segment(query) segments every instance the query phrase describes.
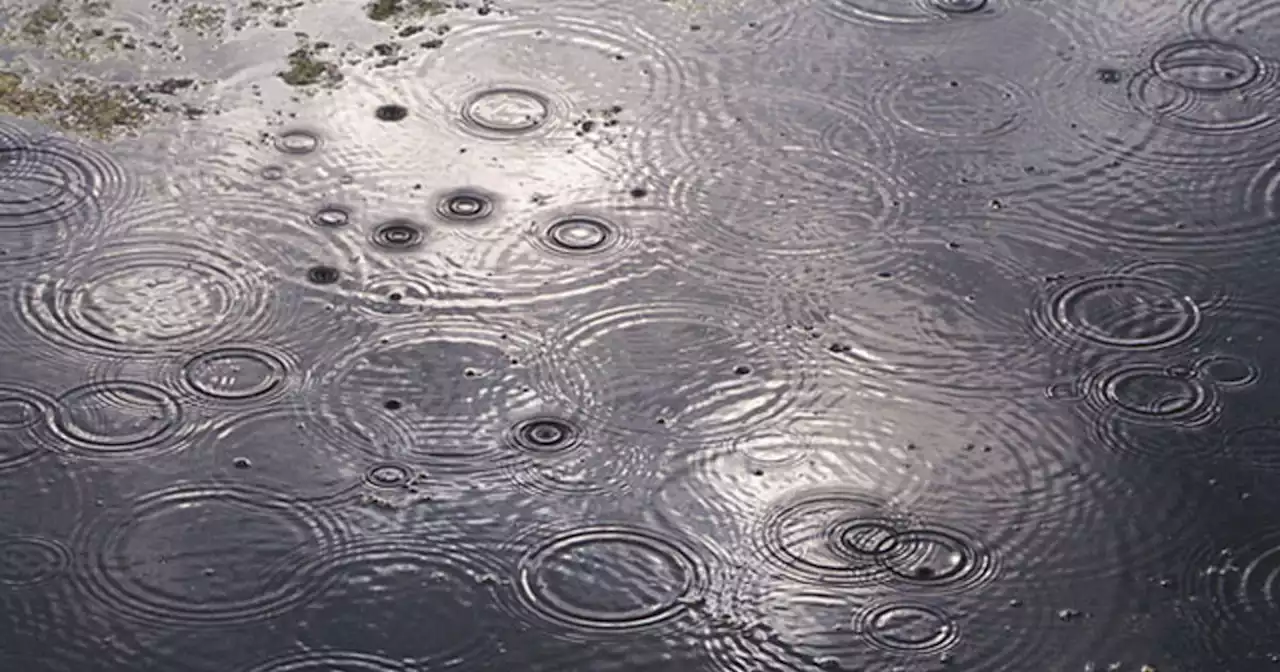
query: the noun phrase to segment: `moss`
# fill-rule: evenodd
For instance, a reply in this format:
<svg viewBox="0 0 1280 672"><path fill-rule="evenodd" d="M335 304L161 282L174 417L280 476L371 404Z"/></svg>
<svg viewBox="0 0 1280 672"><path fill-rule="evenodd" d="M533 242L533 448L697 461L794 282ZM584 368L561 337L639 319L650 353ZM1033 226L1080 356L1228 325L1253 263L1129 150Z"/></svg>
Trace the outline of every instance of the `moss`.
<svg viewBox="0 0 1280 672"><path fill-rule="evenodd" d="M447 3L441 0L374 0L366 6L366 14L372 20L381 22L443 15L450 7Z"/></svg>
<svg viewBox="0 0 1280 672"><path fill-rule="evenodd" d="M336 64L320 57L320 53L329 47L324 43L311 43L301 37L298 48L288 54L287 59L288 69L280 72L279 76L285 83L295 87L306 87L321 86L334 87L341 83L343 76Z"/></svg>
<svg viewBox="0 0 1280 672"><path fill-rule="evenodd" d="M19 73L0 71L0 114L35 120L71 134L90 136L99 139L109 139L137 129L149 119L151 113L159 109L142 92L128 87L107 85L83 79L73 80L56 85L27 83Z"/></svg>
<svg viewBox="0 0 1280 672"><path fill-rule="evenodd" d="M226 18L226 12L225 8L208 5L195 4L185 7L179 15L177 21L178 26L187 30L203 35L215 33L221 29Z"/></svg>

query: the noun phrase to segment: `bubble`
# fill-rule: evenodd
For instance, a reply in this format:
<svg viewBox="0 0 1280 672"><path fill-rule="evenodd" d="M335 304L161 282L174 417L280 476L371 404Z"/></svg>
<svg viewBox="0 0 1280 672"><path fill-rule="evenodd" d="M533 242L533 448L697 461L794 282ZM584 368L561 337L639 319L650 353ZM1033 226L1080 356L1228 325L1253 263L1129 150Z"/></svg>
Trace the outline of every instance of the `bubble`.
<svg viewBox="0 0 1280 672"><path fill-rule="evenodd" d="M1267 424L1260 424L1237 429L1226 434L1222 440L1222 451L1230 458L1250 467L1271 471L1280 471L1280 427Z"/></svg>
<svg viewBox="0 0 1280 672"><path fill-rule="evenodd" d="M80 565L73 574L84 594L114 616L145 625L163 627L223 627L267 620L293 611L325 594L327 577L299 569L310 554L320 554L334 544L337 528L323 510L271 492L239 486L206 486L184 485L147 494L125 506L105 509L79 529L73 547L84 551L75 558Z"/></svg>
<svg viewBox="0 0 1280 672"><path fill-rule="evenodd" d="M1054 283L1032 312L1038 330L1053 341L1077 339L1108 347L1132 350L1152 350L1170 347L1191 338L1201 325L1201 308L1176 287L1163 281L1134 274L1097 274Z"/></svg>
<svg viewBox="0 0 1280 672"><path fill-rule="evenodd" d="M1258 77L1262 68L1256 57L1238 46L1212 40L1194 39L1165 45L1156 52L1152 59L1152 69L1160 78L1183 89L1207 93L1220 93L1246 87Z"/></svg>
<svg viewBox="0 0 1280 672"><path fill-rule="evenodd" d="M583 433L581 428L569 420L553 417L536 417L522 420L512 427L509 434L509 439L515 448L537 454L557 454L574 449L582 439Z"/></svg>
<svg viewBox="0 0 1280 672"><path fill-rule="evenodd" d="M307 278L308 282L318 285L329 285L337 283L341 279L341 274L340 270L331 266L324 265L312 266L307 271Z"/></svg>
<svg viewBox="0 0 1280 672"><path fill-rule="evenodd" d="M886 576L885 568L888 556L900 552L897 542L898 531L909 528L909 519L889 504L858 492L834 488L818 488L801 491L785 497L771 507L758 527L759 543L766 561L785 576L813 585L869 585L883 582Z"/></svg>
<svg viewBox="0 0 1280 672"><path fill-rule="evenodd" d="M551 623L587 630L602 631L630 631L652 627L682 616L706 589L706 570L696 551L677 538L644 528L600 525L566 531L534 547L520 561L517 576L518 595L530 611Z"/></svg>
<svg viewBox="0 0 1280 672"><path fill-rule="evenodd" d="M616 226L605 220L592 217L578 216L570 216L552 221L542 233L545 242L552 249L558 252L570 254L594 254L606 251L619 239Z"/></svg>
<svg viewBox="0 0 1280 672"><path fill-rule="evenodd" d="M0 585L12 587L27 587L41 584L61 576L68 570L71 560L71 551L64 543L38 536L28 536L0 535Z"/></svg>
<svg viewBox="0 0 1280 672"><path fill-rule="evenodd" d="M493 198L489 195L479 191L471 190L460 190L447 194L441 198L437 205L437 211L443 218L453 221L476 221L484 219L490 216L494 210Z"/></svg>
<svg viewBox="0 0 1280 672"><path fill-rule="evenodd" d="M412 485L417 475L415 471L407 465L396 463L380 463L372 466L366 471L364 479L365 484L379 489L402 489Z"/></svg>
<svg viewBox="0 0 1280 672"><path fill-rule="evenodd" d="M375 116L378 120L386 122L397 122L402 121L408 117L410 111L405 106L397 104L387 104L378 107L375 111Z"/></svg>
<svg viewBox="0 0 1280 672"><path fill-rule="evenodd" d="M178 437L183 429L183 413L178 401L169 392L148 383L128 380L116 380L84 384L63 393L57 400L54 427L76 453L92 457L113 458L133 458L156 451L163 453L185 447Z"/></svg>
<svg viewBox="0 0 1280 672"><path fill-rule="evenodd" d="M855 629L863 634L873 644L889 651L919 653L940 653L952 647L959 641L959 629L954 620L941 610L926 604L895 602L875 606L860 614L855 624Z"/></svg>
<svg viewBox="0 0 1280 672"><path fill-rule="evenodd" d="M199 354L189 359L183 367L183 380L197 393L213 399L232 401L250 400L272 395L283 387L289 368L285 358L266 349L252 346L232 346L213 349Z"/></svg>
<svg viewBox="0 0 1280 672"><path fill-rule="evenodd" d="M1104 369L1090 376L1086 384L1088 398L1102 410L1114 410L1123 419L1138 423L1187 427L1203 426L1217 419L1221 409L1219 397L1216 390L1197 377L1171 375L1168 366L1154 363L1128 362Z"/></svg>
<svg viewBox="0 0 1280 672"><path fill-rule="evenodd" d="M501 137L526 134L540 128L555 111L550 98L538 92L514 87L503 87L479 91L465 101L461 110L461 119L470 129L483 135L495 135Z"/></svg>
<svg viewBox="0 0 1280 672"><path fill-rule="evenodd" d="M1226 354L1215 354L1199 359L1194 365L1195 373L1209 381L1220 389L1227 390L1234 390L1250 387L1257 383L1261 376L1261 370L1255 363L1237 356Z"/></svg>
<svg viewBox="0 0 1280 672"><path fill-rule="evenodd" d="M313 131L302 129L290 129L278 135L275 140L275 146L278 151L287 154L300 155L312 153L319 149L322 143L320 136Z"/></svg>
<svg viewBox="0 0 1280 672"><path fill-rule="evenodd" d="M349 224L351 219L351 214L349 210L343 206L329 205L321 208L312 215L312 222L317 226L329 228L336 228L345 226Z"/></svg>
<svg viewBox="0 0 1280 672"><path fill-rule="evenodd" d="M401 661L396 661L374 654L351 651L318 650L273 658L254 666L249 672L406 672L406 665Z"/></svg>
<svg viewBox="0 0 1280 672"><path fill-rule="evenodd" d="M55 404L54 400L37 391L10 383L0 384L0 473L19 468L40 457L43 452L41 443L34 434L52 415Z"/></svg>
<svg viewBox="0 0 1280 672"><path fill-rule="evenodd" d="M928 137L956 139L988 139L1010 133L1018 129L1026 119L1029 94L1011 82L986 73L965 71L944 71L895 77L877 96L878 109L888 119L912 131Z"/></svg>
<svg viewBox="0 0 1280 672"><path fill-rule="evenodd" d="M273 300L274 284L249 259L240 257L235 245L216 246L193 238L177 239L171 235L137 234L121 236L71 261L63 271L47 274L19 289L19 309L36 334L60 347L115 357L127 354L151 354L209 344L232 334L250 335L272 323L278 316Z"/></svg>
<svg viewBox="0 0 1280 672"><path fill-rule="evenodd" d="M385 249L402 251L409 250L419 247L425 241L425 232L420 226L413 222L403 219L395 219L378 225L372 232L371 239L374 244Z"/></svg>
<svg viewBox="0 0 1280 672"><path fill-rule="evenodd" d="M882 564L895 577L912 584L957 591L970 590L993 579L999 568L995 557L975 540L959 531L936 526L902 530L883 542Z"/></svg>

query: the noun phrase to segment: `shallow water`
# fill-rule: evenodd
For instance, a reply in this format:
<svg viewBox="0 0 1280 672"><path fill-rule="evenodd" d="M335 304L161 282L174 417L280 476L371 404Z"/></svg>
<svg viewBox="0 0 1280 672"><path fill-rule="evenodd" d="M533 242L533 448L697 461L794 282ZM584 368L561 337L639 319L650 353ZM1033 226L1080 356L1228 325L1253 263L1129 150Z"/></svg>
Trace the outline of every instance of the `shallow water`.
<svg viewBox="0 0 1280 672"><path fill-rule="evenodd" d="M459 5L410 0L370 7L324 0L199 3L28 1L5 11L0 29L0 285L7 317L0 320L0 666L35 672L421 672L441 670L697 670L1248 671L1280 662L1280 425L1273 406L1280 308L1273 295L1280 217L1280 0L801 0L565 0Z"/></svg>

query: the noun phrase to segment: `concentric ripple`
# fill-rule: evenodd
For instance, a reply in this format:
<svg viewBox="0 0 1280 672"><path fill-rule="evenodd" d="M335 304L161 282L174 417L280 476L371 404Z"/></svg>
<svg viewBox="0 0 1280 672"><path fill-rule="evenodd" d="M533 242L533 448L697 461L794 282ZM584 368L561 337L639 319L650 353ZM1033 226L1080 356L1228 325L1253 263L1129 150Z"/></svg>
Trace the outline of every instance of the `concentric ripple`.
<svg viewBox="0 0 1280 672"><path fill-rule="evenodd" d="M694 433L707 440L732 436L775 419L802 398L808 382L807 373L781 351L765 345L758 317L726 312L722 306L667 301L613 307L567 319L563 327L548 339L552 345L545 366L553 398L569 399L578 411L611 427L649 433L661 428ZM745 364L754 372L744 376L734 371Z"/></svg>
<svg viewBox="0 0 1280 672"><path fill-rule="evenodd" d="M0 135L0 264L42 261L64 256L86 244L93 244L104 232L104 217L132 198L135 185L115 161L87 146L53 136L32 137L21 133Z"/></svg>
<svg viewBox="0 0 1280 672"><path fill-rule="evenodd" d="M370 465L387 459L388 455L403 449L404 445L380 445L372 439L339 427L318 428L316 419L297 406L284 405L239 412L235 416L222 419L194 443L193 451L203 471L217 482L232 484L249 484L256 488L299 499L321 500L348 492L361 484Z"/></svg>
<svg viewBox="0 0 1280 672"><path fill-rule="evenodd" d="M921 73L907 73L893 78L890 83L875 95L878 112L901 127L927 137L970 141L985 140L1015 132L1027 119L1030 94L1011 82L986 73L971 71L944 71Z"/></svg>
<svg viewBox="0 0 1280 672"><path fill-rule="evenodd" d="M900 602L888 602L873 606L858 614L854 624L855 631L860 633L876 646L891 652L920 654L939 653L948 650L960 640L960 630L953 618L937 608L924 603Z"/></svg>
<svg viewBox="0 0 1280 672"><path fill-rule="evenodd" d="M1052 342L1074 345L1080 341L1111 348L1136 351L1164 349L1181 343L1195 336L1202 323L1202 308L1179 287L1162 280L1121 270L1055 280L1037 299L1031 313L1034 331Z"/></svg>
<svg viewBox="0 0 1280 672"><path fill-rule="evenodd" d="M178 376L182 385L199 397L215 403L259 403L278 398L290 389L290 379L300 375L297 360L287 352L267 346L246 343L216 347L202 351L183 360Z"/></svg>
<svg viewBox="0 0 1280 672"><path fill-rule="evenodd" d="M1222 438L1222 452L1229 458L1249 467L1273 471L1280 471L1280 426L1269 424L1257 424L1233 430Z"/></svg>
<svg viewBox="0 0 1280 672"><path fill-rule="evenodd" d="M462 537L456 531L429 529L422 534L394 534L378 538L355 538L331 549L300 572L330 589L321 601L308 607L308 623L299 641L312 646L345 650L371 650L400 659L407 669L420 669L451 660L466 668L483 668L498 648L492 627L476 627L476 623L497 624L503 611L503 582L510 580L510 563L493 553L498 544L486 545Z"/></svg>
<svg viewBox="0 0 1280 672"><path fill-rule="evenodd" d="M43 443L36 433L52 420L57 403L54 399L32 388L11 383L0 383L0 473L20 468L41 456Z"/></svg>
<svg viewBox="0 0 1280 672"><path fill-rule="evenodd" d="M1217 419L1221 409L1216 388L1197 377L1177 375L1169 370L1169 366L1153 363L1128 362L1093 373L1086 384L1086 396L1103 410L1113 409L1123 418L1132 422L1166 426L1195 427L1206 425Z"/></svg>
<svg viewBox="0 0 1280 672"><path fill-rule="evenodd" d="M387 456L410 460L430 469L455 469L467 472L480 472L500 468L501 446L485 440L481 431L529 401L533 396L524 362L530 355L531 343L518 325L504 331L502 324L440 315L426 327L410 323L395 326L337 352L320 367L319 393L311 396L315 410L333 426L348 427L366 436L385 436L389 431L411 438L408 445L385 444L391 451ZM402 404L393 411L386 407L388 399Z"/></svg>
<svg viewBox="0 0 1280 672"><path fill-rule="evenodd" d="M407 251L421 246L425 240L427 235L425 228L415 222L405 219L395 219L376 225L370 235L371 242L384 249L396 251Z"/></svg>
<svg viewBox="0 0 1280 672"><path fill-rule="evenodd" d="M509 443L518 449L538 455L558 454L574 449L583 438L583 431L578 425L567 419L550 416L539 416L524 419L516 423L509 431Z"/></svg>
<svg viewBox="0 0 1280 672"><path fill-rule="evenodd" d="M707 589L708 569L698 550L679 538L647 528L625 526L599 525L569 530L554 536L533 547L520 561L517 576L518 593L527 610L549 626L564 626L587 631L632 631L657 626L681 616L702 599Z"/></svg>
<svg viewBox="0 0 1280 672"><path fill-rule="evenodd" d="M423 60L416 78L435 82L431 88L413 87L416 94L426 90L433 99L422 102L421 107L440 108L440 115L455 118L461 131L490 140L511 139L528 145L534 134L562 143L574 139L574 126L579 116L614 108L620 123L639 124L664 113L679 100L687 82L681 63L660 40L633 23L611 23L558 15L529 15L519 19L469 25L449 33L448 48ZM484 72L488 85L477 89L472 82L451 75L462 72Z"/></svg>
<svg viewBox="0 0 1280 672"><path fill-rule="evenodd" d="M823 0L820 6L823 11L837 19L873 27L895 28L914 25L930 25L952 20L995 16L1003 11L1003 3L998 0L907 0L901 3L890 0Z"/></svg>
<svg viewBox="0 0 1280 672"><path fill-rule="evenodd" d="M652 468L653 459L646 459L645 451L607 428L595 427L568 413L554 412L550 409L538 409L525 413L505 430L504 441L512 453L503 470L516 487L535 496L585 495L603 493L615 495L644 483Z"/></svg>
<svg viewBox="0 0 1280 672"><path fill-rule="evenodd" d="M21 535L0 535L0 585L11 587L29 587L44 583L63 575L69 568L71 561L71 550L63 543L55 540L37 536Z"/></svg>
<svg viewBox="0 0 1280 672"><path fill-rule="evenodd" d="M1255 524L1247 540L1237 540L1227 546L1215 539L1213 544L1202 547L1197 554L1185 561L1186 574L1180 577L1194 618L1191 625L1194 636L1215 648L1223 639L1232 640L1243 634L1259 644L1272 641L1278 632L1274 615L1280 608L1280 531L1266 524L1259 530Z"/></svg>
<svg viewBox="0 0 1280 672"><path fill-rule="evenodd" d="M1196 374L1219 389L1225 391L1232 391L1252 387L1261 379L1262 372L1259 366L1249 359L1229 354L1220 353L1210 355L1197 360L1193 367Z"/></svg>
<svg viewBox="0 0 1280 672"><path fill-rule="evenodd" d="M285 154L300 155L309 154L318 150L323 143L320 135L312 130L300 128L292 128L277 134L274 140L274 145L277 150Z"/></svg>
<svg viewBox="0 0 1280 672"><path fill-rule="evenodd" d="M476 222L484 220L491 216L494 212L497 196L478 189L466 188L445 193L440 196L437 202L436 211L445 220L457 222Z"/></svg>
<svg viewBox="0 0 1280 672"><path fill-rule="evenodd" d="M273 300L273 286L264 272L250 258L241 258L235 245L216 247L198 239L148 234L119 237L79 257L59 272L48 274L20 289L18 308L31 330L56 346L98 354L154 354L213 343L230 335L246 337L271 327L280 316Z"/></svg>
<svg viewBox="0 0 1280 672"><path fill-rule="evenodd" d="M951 592L961 592L971 590L995 579L1001 569L998 558L993 551L971 536L959 530L935 524L901 530L882 542L877 554L884 568L897 579L913 585Z"/></svg>
<svg viewBox="0 0 1280 672"><path fill-rule="evenodd" d="M870 585L883 582L886 574L885 567L890 555L898 555L903 549L895 542L899 532L912 527L911 518L889 502L879 500L855 491L830 488L804 489L797 495L786 497L774 504L759 524L757 536L763 558L778 571L789 578L815 585Z"/></svg>
<svg viewBox="0 0 1280 672"><path fill-rule="evenodd" d="M150 493L122 508L107 509L81 527L74 547L85 551L76 561L83 563L75 574L85 595L116 616L150 626L219 627L268 619L291 611L321 596L332 577L298 570L300 563L334 545L338 529L323 511L275 493L238 486L208 486L186 485Z"/></svg>
<svg viewBox="0 0 1280 672"><path fill-rule="evenodd" d="M176 398L168 391L145 382L129 380L112 380L85 384L67 391L58 397L53 426L66 445L66 449L87 457L136 459L145 455L168 452L186 447L181 435L189 428L185 425L183 409Z"/></svg>
<svg viewBox="0 0 1280 672"><path fill-rule="evenodd" d="M379 655L354 651L317 650L271 658L254 667L248 672L409 672L410 668L405 662L393 660Z"/></svg>

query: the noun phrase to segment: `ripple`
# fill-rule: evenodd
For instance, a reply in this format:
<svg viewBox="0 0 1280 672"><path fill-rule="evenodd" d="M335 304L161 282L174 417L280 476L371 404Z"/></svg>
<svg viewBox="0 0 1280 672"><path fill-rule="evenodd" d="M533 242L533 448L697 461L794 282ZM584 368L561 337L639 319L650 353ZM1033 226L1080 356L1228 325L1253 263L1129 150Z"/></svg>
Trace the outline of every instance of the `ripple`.
<svg viewBox="0 0 1280 672"><path fill-rule="evenodd" d="M271 658L251 668L250 672L407 672L410 668L402 661L396 661L374 654L351 651L318 650Z"/></svg>
<svg viewBox="0 0 1280 672"><path fill-rule="evenodd" d="M576 447L583 438L583 430L570 420L548 416L540 416L521 420L512 427L509 434L509 442L518 449L539 455L563 453Z"/></svg>
<svg viewBox="0 0 1280 672"><path fill-rule="evenodd" d="M961 592L971 590L993 580L1001 571L999 559L994 552L970 535L952 528L931 524L926 526L896 531L890 538L882 541L877 555L886 570L896 578L908 584L951 592Z"/></svg>
<svg viewBox="0 0 1280 672"><path fill-rule="evenodd" d="M240 411L235 416L222 419L199 439L192 448L203 472L216 482L231 484L248 484L257 489L299 499L324 500L349 492L361 484L370 465L381 460L404 445L380 445L372 439L340 427L316 428L316 419L299 407L287 405Z"/></svg>
<svg viewBox="0 0 1280 672"><path fill-rule="evenodd" d="M1233 430L1223 436L1221 449L1230 458L1250 467L1272 471L1280 471L1280 427L1269 424L1258 424Z"/></svg>
<svg viewBox="0 0 1280 672"><path fill-rule="evenodd" d="M1187 428L1204 426L1217 420L1221 411L1221 402L1216 388L1195 377L1172 374L1167 365L1150 362L1127 362L1096 371L1089 375L1085 384L1086 398L1103 411L1112 411L1118 414L1116 418L1130 422Z"/></svg>
<svg viewBox="0 0 1280 672"><path fill-rule="evenodd" d="M680 617L701 600L708 589L708 569L700 552L684 540L655 530L631 526L597 525L568 530L536 544L520 561L517 576L518 594L530 614L552 626L564 626L587 631L634 631L658 626Z"/></svg>
<svg viewBox="0 0 1280 672"><path fill-rule="evenodd" d="M347 226L351 223L352 213L348 207L335 204L329 204L317 209L310 219L317 226L328 228L338 228Z"/></svg>
<svg viewBox="0 0 1280 672"><path fill-rule="evenodd" d="M1280 533L1269 520L1262 525L1254 524L1250 530L1250 538L1224 544L1220 538L1202 546L1194 556L1184 559L1183 592L1192 615L1191 635L1215 647L1224 640L1230 641L1243 635L1252 645L1272 643L1276 631L1274 615L1280 608Z"/></svg>
<svg viewBox="0 0 1280 672"><path fill-rule="evenodd" d="M363 285L353 298L356 310L375 319L392 318L399 318L407 316L419 316L437 302L437 292L433 278L421 276L408 269L402 270L398 269L371 273Z"/></svg>
<svg viewBox="0 0 1280 672"><path fill-rule="evenodd" d="M1181 11L1171 11L1167 5L1140 3L1115 3L1108 0L1082 0L1074 3L1029 3L1021 5L1071 36L1077 50L1084 53L1111 54L1127 53L1143 49L1151 43L1152 37L1179 30L1184 18Z"/></svg>
<svg viewBox="0 0 1280 672"><path fill-rule="evenodd" d="M0 585L11 587L29 587L48 582L66 573L71 563L71 551L64 543L43 537L24 535L0 535Z"/></svg>
<svg viewBox="0 0 1280 672"><path fill-rule="evenodd" d="M51 273L21 288L18 310L37 335L60 348L110 356L160 354L166 350L185 349L223 340L232 334L243 337L266 330L282 317L275 306L271 284L263 271L249 258L240 257L235 245L214 246L197 239L154 234L117 237L79 258L57 273Z"/></svg>
<svg viewBox="0 0 1280 672"><path fill-rule="evenodd" d="M504 470L518 488L535 495L590 495L606 492L617 495L644 481L652 469L651 462L637 446L605 428L592 426L569 414L538 410L526 415L507 428L504 438L507 446L515 455L506 462Z"/></svg>
<svg viewBox="0 0 1280 672"><path fill-rule="evenodd" d="M379 489L396 490L413 487L420 475L413 467L396 462L381 462L368 467L365 472L364 482L367 486Z"/></svg>
<svg viewBox="0 0 1280 672"><path fill-rule="evenodd" d="M578 412L617 429L651 433L662 424L668 430L694 432L707 441L734 435L774 420L799 401L807 385L806 373L775 348L766 348L761 321L750 314L727 314L723 307L710 304L668 301L613 307L587 314L565 317L563 326L548 339L551 346L544 372L556 398L570 399ZM753 372L746 376L734 372L739 365L749 365Z"/></svg>
<svg viewBox="0 0 1280 672"><path fill-rule="evenodd" d="M300 155L313 153L322 147L323 143L320 135L315 131L304 128L291 128L279 133L274 137L274 145L277 150L285 154Z"/></svg>
<svg viewBox="0 0 1280 672"><path fill-rule="evenodd" d="M43 393L22 385L11 383L0 383L0 473L18 469L41 457L44 442L36 434L53 416L57 402Z"/></svg>
<svg viewBox="0 0 1280 672"><path fill-rule="evenodd" d="M1051 283L1037 298L1031 312L1033 330L1049 341L1073 346L1082 341L1105 347L1133 351L1148 351L1168 348L1193 338L1202 325L1202 308L1179 287L1164 280L1137 274L1141 269L1127 268L1073 277Z"/></svg>
<svg viewBox="0 0 1280 672"><path fill-rule="evenodd" d="M428 88L431 98L413 106L440 110L440 115L455 118L461 131L489 140L502 139L519 140L528 152L533 133L561 147L575 139L577 117L612 108L621 109L617 119L623 125L643 125L647 120L661 116L677 104L688 83L680 60L667 48L665 41L644 31L635 23L592 21L570 16L540 15L469 25L449 33L449 48L423 60L415 79L429 79L437 84ZM483 81L452 76L463 72L485 72ZM421 96L420 88L414 87L415 95Z"/></svg>
<svg viewBox="0 0 1280 672"><path fill-rule="evenodd" d="M322 601L308 607L301 643L348 650L367 649L398 658L407 670L434 666L446 661L472 668L482 667L498 648L493 625L499 622L503 585L511 571L508 564L493 552L497 545L477 543L450 529L424 529L424 536L394 533L383 538L356 538L331 549L303 572L330 589ZM478 623L487 623L491 627L474 627Z"/></svg>
<svg viewBox="0 0 1280 672"><path fill-rule="evenodd" d="M136 186L116 161L87 146L53 136L34 137L15 132L0 135L0 241L0 264L45 261L70 254L84 245L92 245L105 234L104 217L132 199Z"/></svg>
<svg viewBox="0 0 1280 672"><path fill-rule="evenodd" d="M1003 4L997 0L909 0L905 2L896 2L892 0L825 0L818 5L823 12L839 20L875 27L889 27L900 28L906 26L935 25L944 23L950 20L991 18L1004 12Z"/></svg>
<svg viewBox="0 0 1280 672"><path fill-rule="evenodd" d="M312 396L315 410L332 425L352 428L364 436L381 437L390 432L410 438L407 444L383 442L391 452L387 456L411 460L431 469L451 469L471 473L500 468L501 447L481 439L482 431L533 397L524 363L533 345L520 326L438 315L427 328L417 324L395 325L337 352L320 367L319 393ZM396 410L386 408L387 400L402 402Z"/></svg>
<svg viewBox="0 0 1280 672"><path fill-rule="evenodd" d="M188 429L182 406L170 392L147 383L129 380L115 380L85 384L67 391L58 397L53 426L59 436L67 442L66 449L87 457L117 459L134 459L179 450L185 447L183 436Z"/></svg>
<svg viewBox="0 0 1280 672"><path fill-rule="evenodd" d="M552 253L573 255L604 254L617 245L621 237L618 226L604 219L588 216L571 216L554 219L542 229L535 239Z"/></svg>
<svg viewBox="0 0 1280 672"><path fill-rule="evenodd" d="M371 232L370 239L373 244L384 249L394 251L407 251L420 247L426 239L427 234L425 229L416 223L405 219L394 219L377 225Z"/></svg>
<svg viewBox="0 0 1280 672"><path fill-rule="evenodd" d="M498 199L495 195L482 190L470 188L465 188L448 192L440 196L437 201L436 211L438 215L448 221L457 222L477 222L485 220L494 214L496 203Z"/></svg>
<svg viewBox="0 0 1280 672"><path fill-rule="evenodd" d="M960 631L954 619L941 610L924 603L900 602L888 602L868 608L858 615L853 627L874 645L888 651L918 654L943 652L953 647L960 640Z"/></svg>
<svg viewBox="0 0 1280 672"><path fill-rule="evenodd" d="M124 507L107 509L80 528L74 548L84 551L76 559L83 564L75 574L85 595L119 617L150 626L216 627L260 621L293 611L324 594L328 577L298 571L298 562L333 545L337 528L323 511L273 493L243 487L183 485L147 494Z"/></svg>
<svg viewBox="0 0 1280 672"><path fill-rule="evenodd" d="M880 247L874 265L831 265L808 274L792 271L788 279L797 290L777 296L773 310L787 317L789 324L809 327L818 338L808 339L824 359L837 361L839 373L890 378L922 387L921 394L1008 394L1011 389L1040 390L1045 382L1047 362L1043 349L1025 328L1026 307L1009 299L1041 292L1044 274L1078 267L1087 256L1028 221L955 215L929 225L929 230Z"/></svg>
<svg viewBox="0 0 1280 672"><path fill-rule="evenodd" d="M938 72L912 73L893 77L887 85L874 95L878 112L899 126L926 137L970 141L980 139L985 140L1015 132L1025 122L1029 113L1027 103L1031 95L1012 82L978 71L955 70Z"/></svg>
<svg viewBox="0 0 1280 672"><path fill-rule="evenodd" d="M1234 391L1255 386L1262 377L1262 371L1255 362L1231 354L1219 353L1203 357L1194 363L1193 367L1196 374L1219 389L1225 391Z"/></svg>
<svg viewBox="0 0 1280 672"><path fill-rule="evenodd" d="M1269 0L1192 0L1184 17L1191 34L1236 41L1245 49L1253 53L1274 54L1277 43L1276 36L1270 28L1280 16L1280 6Z"/></svg>
<svg viewBox="0 0 1280 672"><path fill-rule="evenodd" d="M299 376L299 363L290 353L273 347L249 343L237 345L226 345L205 350L183 360L176 382L207 402L222 403L259 403L278 398L294 388L289 378Z"/></svg>

